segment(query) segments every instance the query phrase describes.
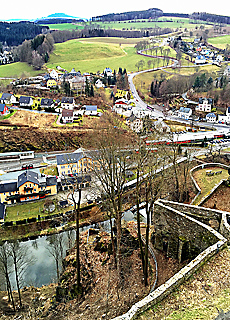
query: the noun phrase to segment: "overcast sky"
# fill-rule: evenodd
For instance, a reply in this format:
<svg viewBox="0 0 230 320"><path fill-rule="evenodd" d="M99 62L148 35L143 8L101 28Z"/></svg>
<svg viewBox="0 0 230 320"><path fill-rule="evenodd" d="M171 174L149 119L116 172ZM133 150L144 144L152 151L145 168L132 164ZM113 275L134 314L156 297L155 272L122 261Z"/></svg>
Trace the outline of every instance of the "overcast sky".
<svg viewBox="0 0 230 320"><path fill-rule="evenodd" d="M55 13L63 13L74 16L88 19L94 16L110 13L118 13L126 11L145 10L151 8L158 8L167 13L180 13L205 12L229 16L230 14L230 2L226 0L215 1L211 0L191 0L193 1L179 0L175 1L169 0L156 1L156 2L148 0L143 1L123 0L112 1L110 0L86 0L88 1L76 0L63 1L45 0L34 1L28 0L13 0L10 4L6 1L1 2L0 20L17 19L34 19L43 17Z"/></svg>

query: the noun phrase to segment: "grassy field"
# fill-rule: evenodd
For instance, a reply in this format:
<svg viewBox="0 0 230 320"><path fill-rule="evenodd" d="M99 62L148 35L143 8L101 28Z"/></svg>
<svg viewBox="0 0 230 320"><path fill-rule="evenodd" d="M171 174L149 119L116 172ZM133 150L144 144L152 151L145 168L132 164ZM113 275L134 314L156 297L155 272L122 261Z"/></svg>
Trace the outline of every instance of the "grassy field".
<svg viewBox="0 0 230 320"><path fill-rule="evenodd" d="M214 46L219 48L224 49L226 48L227 44L230 44L230 35L224 35L226 36L222 36L211 38L208 39L208 42Z"/></svg>
<svg viewBox="0 0 230 320"><path fill-rule="evenodd" d="M101 28L109 29L126 30L138 30L157 27L161 28L182 29L186 28L189 29L195 29L196 26L199 26L206 23L205 22L193 23L190 22L194 22L187 18L177 18L173 17L163 18L158 19L161 21L151 21L142 19L140 20L121 21L99 22L101 21L94 22L90 22L71 24L73 23L61 24L52 24L48 25L50 29L65 30L69 29L70 30L75 28L80 29L87 25L90 26L97 26ZM211 27L208 24L206 27L207 28Z"/></svg>
<svg viewBox="0 0 230 320"><path fill-rule="evenodd" d="M216 167L212 168L208 168L202 169L193 173L193 175L198 184L201 189L201 193L197 198L195 202L193 203L194 205L199 204L202 198L209 194L210 191L223 179L227 179L229 175L228 176L228 171L224 169ZM212 170L212 172L220 171L221 169L222 173L217 175L211 176L207 176L206 173L207 170Z"/></svg>
<svg viewBox="0 0 230 320"><path fill-rule="evenodd" d="M15 221L24 219L29 218L36 217L40 214L41 215L43 215L43 211L45 200L41 200L39 201L26 203L18 205L12 206L7 206L6 213L7 214L5 220L6 221Z"/></svg>
<svg viewBox="0 0 230 320"><path fill-rule="evenodd" d="M145 61L145 66L147 66L147 62L149 58L137 55L134 46L135 41L127 41L127 39L120 40L116 38L114 40L106 38L108 41L105 43L99 38L92 40L71 40L64 43L56 44L54 53L50 55L50 60L47 65L48 68L54 68L59 65L69 71L73 68L82 72L92 72L103 71L105 67L109 67L113 70L118 70L119 67L124 68L129 72L134 71L138 69L135 65L138 61L143 60Z"/></svg>
<svg viewBox="0 0 230 320"><path fill-rule="evenodd" d="M41 71L34 70L32 67L27 64L23 62L18 62L10 64L0 66L0 77L5 77L16 78L26 76L35 76L41 73Z"/></svg>

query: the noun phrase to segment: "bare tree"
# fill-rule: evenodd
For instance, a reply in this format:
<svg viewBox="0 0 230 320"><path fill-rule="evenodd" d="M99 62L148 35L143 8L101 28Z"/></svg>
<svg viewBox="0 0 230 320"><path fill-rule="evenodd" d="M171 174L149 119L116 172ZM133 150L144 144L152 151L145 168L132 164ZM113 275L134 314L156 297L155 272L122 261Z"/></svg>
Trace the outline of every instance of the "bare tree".
<svg viewBox="0 0 230 320"><path fill-rule="evenodd" d="M56 266L57 278L59 281L60 275L60 263L62 258L63 250L63 237L59 237L61 236L58 234L55 234L48 236L46 240L47 240L47 249L51 256L54 258Z"/></svg>
<svg viewBox="0 0 230 320"><path fill-rule="evenodd" d="M10 280L10 276L12 272L12 261L9 252L8 245L5 241L0 247L0 272L4 278L8 294L8 299L9 303L11 300L14 312L16 310L15 307L14 299L13 297L11 284Z"/></svg>
<svg viewBox="0 0 230 320"><path fill-rule="evenodd" d="M27 268L34 260L34 258L31 253L27 245L26 245L22 243L17 240L13 240L15 241L9 243L9 254L12 258L14 267L15 277L18 293L19 297L20 307L22 307L22 302L21 298L20 285L22 281L23 277L24 274Z"/></svg>
<svg viewBox="0 0 230 320"><path fill-rule="evenodd" d="M113 123L106 129L100 132L95 143L97 151L92 155L99 165L94 167L94 173L96 178L99 183L99 187L102 193L109 203L114 214L116 230L116 257L118 276L118 280L120 283L121 269L121 225L123 202L125 192L126 174L129 164L128 151L125 147L128 142L124 137L122 132Z"/></svg>

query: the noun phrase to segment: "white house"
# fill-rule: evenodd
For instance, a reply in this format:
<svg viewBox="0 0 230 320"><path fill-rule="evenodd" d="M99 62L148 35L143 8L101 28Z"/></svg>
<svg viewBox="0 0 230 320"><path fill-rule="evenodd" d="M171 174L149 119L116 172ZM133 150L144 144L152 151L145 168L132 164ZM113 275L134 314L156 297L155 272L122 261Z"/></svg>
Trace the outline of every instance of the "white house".
<svg viewBox="0 0 230 320"><path fill-rule="evenodd" d="M226 110L226 114L224 115L220 115L219 113L218 118L218 122L230 123L230 108L229 106Z"/></svg>
<svg viewBox="0 0 230 320"><path fill-rule="evenodd" d="M9 104L13 104L17 103L17 99L16 98L13 94L7 93L3 93L1 99L0 98L1 103Z"/></svg>
<svg viewBox="0 0 230 320"><path fill-rule="evenodd" d="M140 132L143 128L143 123L141 119L136 117L133 113L132 113L130 117L126 119L126 123L130 128L132 130L136 132Z"/></svg>
<svg viewBox="0 0 230 320"><path fill-rule="evenodd" d="M178 112L178 117L184 119L188 120L189 118L190 116L191 118L192 113L192 109L190 108L184 107L180 107L179 111Z"/></svg>
<svg viewBox="0 0 230 320"><path fill-rule="evenodd" d="M129 106L128 100L127 100L123 98L116 100L115 103L114 107L117 108L122 108L126 110L130 107Z"/></svg>
<svg viewBox="0 0 230 320"><path fill-rule="evenodd" d="M199 98L199 104L195 107L196 111L209 112L211 112L211 110L213 106L213 100L209 98Z"/></svg>
<svg viewBox="0 0 230 320"><path fill-rule="evenodd" d="M61 104L61 108L64 109L68 109L73 110L75 106L75 101L73 97L62 97Z"/></svg>
<svg viewBox="0 0 230 320"><path fill-rule="evenodd" d="M198 55L195 60L195 64L205 64L207 62L205 57L201 55Z"/></svg>
<svg viewBox="0 0 230 320"><path fill-rule="evenodd" d="M62 119L63 123L72 123L73 121L73 110L63 109L62 112Z"/></svg>
<svg viewBox="0 0 230 320"><path fill-rule="evenodd" d="M113 73L111 69L112 68L106 67L103 72L104 72L104 75L106 72L107 76L113 76Z"/></svg>
<svg viewBox="0 0 230 320"><path fill-rule="evenodd" d="M105 86L103 83L100 79L97 79L95 83L95 87L98 88L104 88Z"/></svg>
<svg viewBox="0 0 230 320"><path fill-rule="evenodd" d="M85 110L84 115L89 116L97 116L98 112L97 111L97 106L95 105L85 105L81 108Z"/></svg>
<svg viewBox="0 0 230 320"><path fill-rule="evenodd" d="M209 122L214 122L212 123L216 122L216 115L212 112L213 113L208 113L206 116L206 121Z"/></svg>
<svg viewBox="0 0 230 320"><path fill-rule="evenodd" d="M50 73L50 77L53 79L58 80L59 79L59 75L57 71L53 69Z"/></svg>

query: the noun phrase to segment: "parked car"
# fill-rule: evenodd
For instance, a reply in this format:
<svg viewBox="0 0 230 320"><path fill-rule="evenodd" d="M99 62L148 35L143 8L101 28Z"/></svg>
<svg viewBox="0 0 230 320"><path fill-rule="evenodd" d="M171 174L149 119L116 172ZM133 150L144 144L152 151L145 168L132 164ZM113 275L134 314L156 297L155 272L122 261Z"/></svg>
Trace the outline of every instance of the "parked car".
<svg viewBox="0 0 230 320"><path fill-rule="evenodd" d="M33 168L33 164L24 164L26 165L22 165L22 170L34 169Z"/></svg>

